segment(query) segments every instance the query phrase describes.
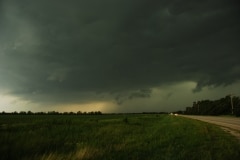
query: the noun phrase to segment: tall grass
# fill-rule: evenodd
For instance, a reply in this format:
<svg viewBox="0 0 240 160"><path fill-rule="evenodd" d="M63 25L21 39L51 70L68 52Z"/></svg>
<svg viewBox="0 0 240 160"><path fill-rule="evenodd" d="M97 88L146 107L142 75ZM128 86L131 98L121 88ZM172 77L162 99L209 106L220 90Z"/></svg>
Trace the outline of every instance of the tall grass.
<svg viewBox="0 0 240 160"><path fill-rule="evenodd" d="M59 115L54 116L44 115L9 115L0 116L0 159L45 159L49 160L70 159L102 159L106 160L111 159L147 159L151 160L168 159L187 159L198 160L203 159L210 160L214 159L223 160L230 158L234 160L240 158L240 144L236 139L219 128L215 126L206 123L174 116L162 115L142 115L97 115L93 116Z"/></svg>

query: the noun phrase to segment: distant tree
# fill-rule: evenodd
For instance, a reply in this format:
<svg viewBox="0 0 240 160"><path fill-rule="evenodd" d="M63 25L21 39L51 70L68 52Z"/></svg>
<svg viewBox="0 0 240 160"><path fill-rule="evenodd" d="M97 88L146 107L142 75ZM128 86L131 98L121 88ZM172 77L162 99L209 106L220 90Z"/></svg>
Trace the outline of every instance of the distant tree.
<svg viewBox="0 0 240 160"><path fill-rule="evenodd" d="M75 113L71 111L72 112L67 113L70 115L75 115Z"/></svg>
<svg viewBox="0 0 240 160"><path fill-rule="evenodd" d="M44 115L48 113L44 112L37 112L34 114L39 115Z"/></svg>
<svg viewBox="0 0 240 160"><path fill-rule="evenodd" d="M97 111L96 113L95 111L95 114L100 115L102 115L102 112L101 111Z"/></svg>
<svg viewBox="0 0 240 160"><path fill-rule="evenodd" d="M29 111L28 110L27 114L30 115L35 114L33 112Z"/></svg>
<svg viewBox="0 0 240 160"><path fill-rule="evenodd" d="M19 112L15 111L11 113L14 115L17 115L18 113Z"/></svg>
<svg viewBox="0 0 240 160"><path fill-rule="evenodd" d="M24 111L20 111L19 115L20 114L21 115L25 115L28 114Z"/></svg>
<svg viewBox="0 0 240 160"><path fill-rule="evenodd" d="M236 116L240 113L237 112L239 112L240 102L240 98L235 96L232 98L233 104L233 112Z"/></svg>
<svg viewBox="0 0 240 160"><path fill-rule="evenodd" d="M48 111L47 114L50 115L58 115L60 113L56 111Z"/></svg>
<svg viewBox="0 0 240 160"><path fill-rule="evenodd" d="M240 117L240 100L235 106L235 110L233 111L235 111L235 115L238 117Z"/></svg>
<svg viewBox="0 0 240 160"><path fill-rule="evenodd" d="M192 114L192 107L186 107L185 114Z"/></svg>
<svg viewBox="0 0 240 160"><path fill-rule="evenodd" d="M240 98L238 97L234 97L233 100L234 110L233 110L235 115L238 117L240 117Z"/></svg>
<svg viewBox="0 0 240 160"><path fill-rule="evenodd" d="M173 113L182 114L185 112L180 110Z"/></svg>
<svg viewBox="0 0 240 160"><path fill-rule="evenodd" d="M2 111L1 114L4 115L7 113L4 111Z"/></svg>
<svg viewBox="0 0 240 160"><path fill-rule="evenodd" d="M87 113L90 115L94 115L94 112L92 111Z"/></svg>
<svg viewBox="0 0 240 160"><path fill-rule="evenodd" d="M77 115L81 115L82 113L83 112L79 111L78 110Z"/></svg>
<svg viewBox="0 0 240 160"><path fill-rule="evenodd" d="M197 115L195 114L204 115L224 115L231 114L232 112L232 107L231 105L233 104L233 109L235 116L238 112L238 107L237 107L240 102L240 101L239 97L232 97L232 101L233 103L231 103L231 99L230 95L229 95L225 97L217 100L212 101L210 100L205 100L194 102L192 107L186 107L185 115L186 114L190 114Z"/></svg>

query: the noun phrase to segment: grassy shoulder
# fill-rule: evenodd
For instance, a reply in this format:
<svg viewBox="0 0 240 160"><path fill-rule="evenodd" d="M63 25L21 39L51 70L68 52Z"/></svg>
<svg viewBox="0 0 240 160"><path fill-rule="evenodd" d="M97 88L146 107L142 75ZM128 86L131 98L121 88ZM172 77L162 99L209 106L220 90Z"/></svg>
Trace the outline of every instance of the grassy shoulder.
<svg viewBox="0 0 240 160"><path fill-rule="evenodd" d="M190 159L194 160L207 159L239 159L240 155L240 145L236 139L219 128L213 125L202 122L174 116L164 115L140 115L106 115L84 116L68 116L30 115L16 115L0 116L0 159L47 159L51 160L64 159L142 159Z"/></svg>

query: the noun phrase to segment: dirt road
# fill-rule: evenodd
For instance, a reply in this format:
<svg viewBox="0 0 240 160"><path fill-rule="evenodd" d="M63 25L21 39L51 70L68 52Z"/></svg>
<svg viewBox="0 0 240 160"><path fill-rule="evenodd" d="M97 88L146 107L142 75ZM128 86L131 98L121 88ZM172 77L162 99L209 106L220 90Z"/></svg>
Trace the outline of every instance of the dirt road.
<svg viewBox="0 0 240 160"><path fill-rule="evenodd" d="M184 115L180 115L180 116L188 118L190 118L206 122L218 125L219 126L224 130L235 136L240 140L240 118L232 117L226 117L210 116L200 116Z"/></svg>

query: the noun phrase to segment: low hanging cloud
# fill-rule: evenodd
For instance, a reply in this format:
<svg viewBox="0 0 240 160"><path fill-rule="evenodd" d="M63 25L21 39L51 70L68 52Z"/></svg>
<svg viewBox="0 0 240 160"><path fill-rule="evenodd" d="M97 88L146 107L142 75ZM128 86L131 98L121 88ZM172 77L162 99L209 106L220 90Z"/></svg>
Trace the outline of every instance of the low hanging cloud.
<svg viewBox="0 0 240 160"><path fill-rule="evenodd" d="M139 90L124 92L111 93L113 94L111 95L116 97L114 98L117 104L120 105L127 101L141 98L150 98L151 96L152 90L150 89L139 89Z"/></svg>
<svg viewBox="0 0 240 160"><path fill-rule="evenodd" d="M190 1L188 0L160 1L134 0L130 1L124 0L107 0L71 1L39 0L35 1L25 0L20 1L14 0L1 0L0 25L0 85L2 93L12 95L36 103L44 104L83 103L94 101L109 101L114 100L118 104L122 104L126 101L132 101L143 98L149 99L152 95L152 89L161 86L167 86L188 81L196 82L197 86L191 90L195 93L201 92L204 87L209 86L213 87L226 86L236 83L240 78L239 65L240 53L239 39L240 33L239 8L237 1L229 0ZM170 90L167 98L172 96Z"/></svg>

